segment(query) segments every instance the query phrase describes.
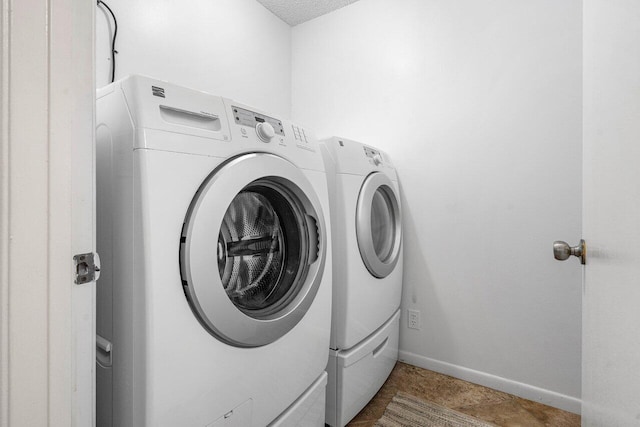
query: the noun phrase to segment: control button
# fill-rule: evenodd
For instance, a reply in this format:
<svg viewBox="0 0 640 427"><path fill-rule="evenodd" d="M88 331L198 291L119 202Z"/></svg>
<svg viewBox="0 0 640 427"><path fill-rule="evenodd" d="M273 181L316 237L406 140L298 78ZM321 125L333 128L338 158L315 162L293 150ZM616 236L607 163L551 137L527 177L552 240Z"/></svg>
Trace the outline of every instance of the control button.
<svg viewBox="0 0 640 427"><path fill-rule="evenodd" d="M272 125L266 122L256 124L256 132L259 138L264 142L269 142L275 135L275 131Z"/></svg>
<svg viewBox="0 0 640 427"><path fill-rule="evenodd" d="M382 163L382 158L380 154L375 154L372 158L375 165L378 166Z"/></svg>

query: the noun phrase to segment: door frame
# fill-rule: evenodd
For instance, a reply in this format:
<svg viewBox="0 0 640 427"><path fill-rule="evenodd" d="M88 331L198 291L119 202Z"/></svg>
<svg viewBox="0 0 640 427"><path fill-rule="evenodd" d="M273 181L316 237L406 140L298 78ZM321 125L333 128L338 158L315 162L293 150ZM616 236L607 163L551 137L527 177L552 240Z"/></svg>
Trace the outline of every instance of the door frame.
<svg viewBox="0 0 640 427"><path fill-rule="evenodd" d="M82 0L3 0L0 15L1 30L0 79L0 286L0 425L94 426L95 282L76 286L73 255L95 251L94 148L95 71L94 66L94 27L95 3Z"/></svg>

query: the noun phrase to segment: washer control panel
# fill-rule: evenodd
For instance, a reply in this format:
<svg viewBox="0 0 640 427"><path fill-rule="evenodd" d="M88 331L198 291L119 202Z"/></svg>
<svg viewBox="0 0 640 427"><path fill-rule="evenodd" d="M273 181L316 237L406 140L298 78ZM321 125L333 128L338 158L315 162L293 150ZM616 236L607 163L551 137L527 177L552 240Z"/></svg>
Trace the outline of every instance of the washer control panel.
<svg viewBox="0 0 640 427"><path fill-rule="evenodd" d="M282 123L282 121L266 115L238 107L232 105L232 109L234 114L235 123L239 125L255 128L261 138L271 134L271 127L273 130L274 136L277 135L285 136L284 129Z"/></svg>

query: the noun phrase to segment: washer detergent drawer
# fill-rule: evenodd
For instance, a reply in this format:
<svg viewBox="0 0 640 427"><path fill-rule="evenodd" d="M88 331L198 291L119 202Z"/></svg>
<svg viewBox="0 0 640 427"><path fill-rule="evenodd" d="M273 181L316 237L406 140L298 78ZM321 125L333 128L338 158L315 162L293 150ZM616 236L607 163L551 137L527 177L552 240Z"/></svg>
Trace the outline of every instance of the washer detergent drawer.
<svg viewBox="0 0 640 427"><path fill-rule="evenodd" d="M385 382L396 363L398 356L400 310L398 310L383 326L356 346L346 351L341 351L331 354L329 364L335 366L335 384L330 377L329 387L335 387L335 407L330 409L331 402L328 402L327 416L335 415L335 424L328 418L327 423L333 426L344 426L369 402ZM329 395L334 395L330 390Z"/></svg>

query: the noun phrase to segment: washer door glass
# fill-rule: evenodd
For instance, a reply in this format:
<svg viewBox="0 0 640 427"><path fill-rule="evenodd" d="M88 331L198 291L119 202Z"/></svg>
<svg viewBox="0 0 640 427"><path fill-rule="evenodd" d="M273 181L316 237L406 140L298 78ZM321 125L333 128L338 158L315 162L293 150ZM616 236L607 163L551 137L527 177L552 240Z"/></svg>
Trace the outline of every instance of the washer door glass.
<svg viewBox="0 0 640 427"><path fill-rule="evenodd" d="M309 241L305 228L304 215L295 200L276 184L265 181L258 181L245 187L233 200L225 213L218 237L218 268L223 288L234 305L250 316L259 318L273 311L299 290L301 282L300 278L306 273L306 258L308 254Z"/></svg>
<svg viewBox="0 0 640 427"><path fill-rule="evenodd" d="M385 174L376 172L368 176L363 183L358 199L356 218L356 232L359 250L364 264L372 275L378 278L384 278L392 272L398 260L401 244L401 216L399 204L392 181Z"/></svg>
<svg viewBox="0 0 640 427"><path fill-rule="evenodd" d="M180 246L180 265L183 288L189 304L197 319L207 331L222 341L236 346L251 347L269 344L292 330L305 315L315 298L324 272L326 235L323 213L314 189L302 171L286 160L270 154L250 154L229 161L212 172L195 195L185 219Z"/></svg>

